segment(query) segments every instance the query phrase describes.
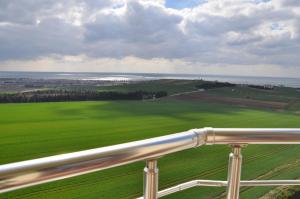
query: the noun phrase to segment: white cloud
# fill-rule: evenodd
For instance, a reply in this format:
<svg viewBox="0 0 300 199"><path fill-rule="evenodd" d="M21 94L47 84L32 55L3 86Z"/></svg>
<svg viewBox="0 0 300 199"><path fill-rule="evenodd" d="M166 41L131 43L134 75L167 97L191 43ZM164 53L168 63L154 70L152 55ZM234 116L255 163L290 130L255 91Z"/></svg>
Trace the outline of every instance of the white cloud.
<svg viewBox="0 0 300 199"><path fill-rule="evenodd" d="M7 70L7 66L12 66L11 62L26 63L23 69L33 70L28 63L37 63L46 59L51 60L51 66L47 63L48 70L58 69L54 65L60 65L61 70L69 65L72 60L74 70L88 69L102 71L103 68L95 63L106 61L113 62L108 68L112 71L124 70L127 66L127 71L131 71L132 58L139 60L139 67L133 69L144 71L149 70L148 64L153 63L151 71L168 71L172 72L197 71L207 71L224 73L230 66L234 66L235 70L249 73L267 71L258 69L272 67L278 71L300 71L300 61L297 57L300 51L300 3L296 0L275 0L269 1L247 0L210 0L195 7L177 10L165 7L165 0L73 0L61 1L5 0L0 2L0 70ZM165 60L158 64L152 60ZM65 57L66 59L53 59L53 57ZM78 57L84 57L84 61L79 61ZM174 67L169 65L174 63Z"/></svg>

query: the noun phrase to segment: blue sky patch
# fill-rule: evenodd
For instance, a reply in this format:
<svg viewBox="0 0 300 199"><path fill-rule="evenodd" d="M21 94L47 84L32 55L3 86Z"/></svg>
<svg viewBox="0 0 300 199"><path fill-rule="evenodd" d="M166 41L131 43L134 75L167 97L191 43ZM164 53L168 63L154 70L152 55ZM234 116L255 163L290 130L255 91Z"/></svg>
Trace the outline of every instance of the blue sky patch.
<svg viewBox="0 0 300 199"><path fill-rule="evenodd" d="M191 8L203 3L207 2L207 0L166 0L166 7L178 9L189 8Z"/></svg>

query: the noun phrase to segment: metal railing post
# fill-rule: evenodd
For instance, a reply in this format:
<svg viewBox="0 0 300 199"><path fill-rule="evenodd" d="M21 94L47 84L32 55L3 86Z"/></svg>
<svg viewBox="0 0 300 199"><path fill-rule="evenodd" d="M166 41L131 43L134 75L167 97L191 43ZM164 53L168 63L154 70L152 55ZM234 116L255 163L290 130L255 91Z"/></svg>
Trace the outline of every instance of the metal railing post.
<svg viewBox="0 0 300 199"><path fill-rule="evenodd" d="M144 169L144 199L157 199L158 197L158 175L157 160L149 160L147 161L146 162L146 166Z"/></svg>
<svg viewBox="0 0 300 199"><path fill-rule="evenodd" d="M106 169L142 161L148 160L144 173L144 195L142 198L149 199L153 199L193 187L198 186L228 186L228 199L238 199L239 195L239 186L266 186L289 185L300 185L300 180L266 180L240 181L241 165L242 160L241 151L241 147L250 144L295 144L300 145L300 128L285 128L281 129L265 128L201 128L199 129L193 129L179 133L142 140L121 144L58 155L12 163L0 165L0 193L3 193L19 189L36 185L69 178ZM230 155L228 173L228 181L206 180L200 179L178 185L158 192L158 179L157 158L180 151L197 147L204 145L215 145L213 144L230 145L234 149Z"/></svg>
<svg viewBox="0 0 300 199"><path fill-rule="evenodd" d="M232 146L232 151L229 156L228 176L227 198L228 199L239 199L239 193L240 183L241 171L242 159L241 150L241 146L239 145L236 145Z"/></svg>

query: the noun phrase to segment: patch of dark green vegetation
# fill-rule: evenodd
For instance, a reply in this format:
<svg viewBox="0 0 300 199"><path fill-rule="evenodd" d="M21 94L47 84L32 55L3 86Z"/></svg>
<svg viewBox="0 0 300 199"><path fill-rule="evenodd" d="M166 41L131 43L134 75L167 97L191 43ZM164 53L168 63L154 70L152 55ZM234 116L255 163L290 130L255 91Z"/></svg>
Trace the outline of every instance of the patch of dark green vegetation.
<svg viewBox="0 0 300 199"><path fill-rule="evenodd" d="M258 89L269 90L273 90L274 88L274 86L268 85L262 85L264 86L260 85L248 85L248 87Z"/></svg>
<svg viewBox="0 0 300 199"><path fill-rule="evenodd" d="M299 191L297 192L292 196L287 199L299 199L300 197L300 192Z"/></svg>
<svg viewBox="0 0 300 199"><path fill-rule="evenodd" d="M197 85L195 86L199 89L210 89L217 88L230 87L234 87L237 85L235 84L234 84L226 82L205 82L207 83L203 83L199 85Z"/></svg>
<svg viewBox="0 0 300 199"><path fill-rule="evenodd" d="M208 81L198 80L181 80L169 79L165 79L163 80L156 80L139 82L121 85L111 86L99 87L98 90L101 91L109 91L128 92L132 92L136 91L141 90L149 92L153 92L160 91L160 90L165 91L170 95L177 93L185 92L194 91L197 89L196 85L200 85Z"/></svg>
<svg viewBox="0 0 300 199"><path fill-rule="evenodd" d="M0 103L17 103L40 102L52 102L75 101L88 101L111 100L136 100L153 99L162 97L167 96L167 92L163 91L150 92L146 91L142 91L126 92L128 93L121 92L107 91L101 92L90 90L80 90L82 91L76 90L41 90L37 91L17 93L6 93L0 94Z"/></svg>

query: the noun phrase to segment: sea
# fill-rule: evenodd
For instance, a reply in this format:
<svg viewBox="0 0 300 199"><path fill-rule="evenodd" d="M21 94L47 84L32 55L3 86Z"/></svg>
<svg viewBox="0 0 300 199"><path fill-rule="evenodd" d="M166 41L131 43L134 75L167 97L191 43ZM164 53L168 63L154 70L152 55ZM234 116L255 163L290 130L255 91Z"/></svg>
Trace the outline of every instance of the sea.
<svg viewBox="0 0 300 199"><path fill-rule="evenodd" d="M0 78L20 78L43 79L56 79L79 80L86 80L93 81L91 80L106 81L144 81L148 80L171 79L196 80L203 80L225 82L240 84L268 85L281 86L300 88L300 78L280 77L264 77L260 76L256 77L252 76L236 76L218 75L196 74L178 74L156 73L111 73L101 72L103 73L95 72L91 73L81 72L0 72Z"/></svg>

